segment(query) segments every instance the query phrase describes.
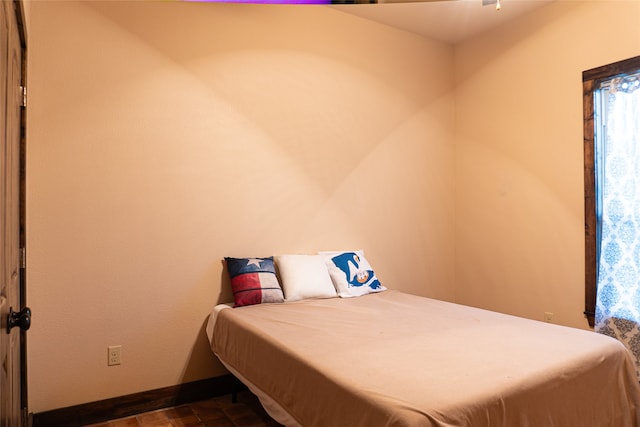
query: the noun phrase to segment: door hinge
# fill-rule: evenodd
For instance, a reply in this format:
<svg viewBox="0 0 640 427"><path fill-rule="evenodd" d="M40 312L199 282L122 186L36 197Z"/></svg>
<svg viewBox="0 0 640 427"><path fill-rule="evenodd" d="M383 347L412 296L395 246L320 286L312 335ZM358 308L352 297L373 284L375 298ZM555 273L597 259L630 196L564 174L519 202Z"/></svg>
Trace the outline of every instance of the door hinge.
<svg viewBox="0 0 640 427"><path fill-rule="evenodd" d="M20 247L19 264L21 269L26 269L26 248L22 247L21 249Z"/></svg>
<svg viewBox="0 0 640 427"><path fill-rule="evenodd" d="M26 109L27 103L27 90L26 86L20 86L21 100L21 107L25 107Z"/></svg>

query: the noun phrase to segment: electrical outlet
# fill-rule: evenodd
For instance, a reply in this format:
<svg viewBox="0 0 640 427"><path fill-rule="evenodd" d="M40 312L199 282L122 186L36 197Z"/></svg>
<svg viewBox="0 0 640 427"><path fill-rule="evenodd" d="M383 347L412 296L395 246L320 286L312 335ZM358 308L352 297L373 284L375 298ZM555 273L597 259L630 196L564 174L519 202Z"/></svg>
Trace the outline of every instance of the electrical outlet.
<svg viewBox="0 0 640 427"><path fill-rule="evenodd" d="M122 348L120 344L115 346L108 346L108 366L120 365L122 363L121 356L121 352Z"/></svg>
<svg viewBox="0 0 640 427"><path fill-rule="evenodd" d="M549 312L544 312L544 321L549 323L553 323L553 313Z"/></svg>

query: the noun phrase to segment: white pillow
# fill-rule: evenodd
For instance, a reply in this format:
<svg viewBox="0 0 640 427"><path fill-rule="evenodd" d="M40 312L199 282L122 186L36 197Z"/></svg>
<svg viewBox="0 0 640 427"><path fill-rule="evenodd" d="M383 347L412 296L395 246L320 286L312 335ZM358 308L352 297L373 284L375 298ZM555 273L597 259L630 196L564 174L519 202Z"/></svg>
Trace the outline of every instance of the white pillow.
<svg viewBox="0 0 640 427"><path fill-rule="evenodd" d="M381 284L377 278L371 266L364 256L362 249L357 251L337 252L323 252L328 270L333 283L340 297L354 297L376 292L380 292L387 289Z"/></svg>
<svg viewBox="0 0 640 427"><path fill-rule="evenodd" d="M325 262L325 257L320 255L303 255L293 254L289 255L275 256L285 297L285 301L294 301L311 298L326 298L337 297L336 289L334 287Z"/></svg>

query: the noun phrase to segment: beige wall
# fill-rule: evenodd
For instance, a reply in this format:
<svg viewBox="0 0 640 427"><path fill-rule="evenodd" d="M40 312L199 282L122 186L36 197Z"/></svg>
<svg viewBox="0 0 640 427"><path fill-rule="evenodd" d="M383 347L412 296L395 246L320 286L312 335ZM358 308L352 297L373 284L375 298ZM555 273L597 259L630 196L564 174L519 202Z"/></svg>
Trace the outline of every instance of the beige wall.
<svg viewBox="0 0 640 427"><path fill-rule="evenodd" d="M32 2L29 9L28 212L28 302L34 313L28 352L30 411L38 412L214 376L224 372L208 349L203 327L214 303L231 298L220 260L225 256L251 256L363 247L385 286L452 301L454 294L454 159L453 48L323 7L303 7L145 2ZM106 367L107 345L122 344L123 365Z"/></svg>
<svg viewBox="0 0 640 427"><path fill-rule="evenodd" d="M582 71L640 54L640 1L563 1L551 5L528 17L460 45L455 48L456 89L456 301L541 320L545 311L554 313L556 323L584 328L588 327L584 315L584 241L582 98Z"/></svg>
<svg viewBox="0 0 640 427"><path fill-rule="evenodd" d="M144 3L32 2L29 9L28 226L29 304L35 312L29 337L30 410L37 412L218 375L224 372L209 352L202 327L213 303L230 298L220 259L226 255L249 256L343 248L364 248L385 286L536 319L550 310L558 323L583 328L583 216L581 71L640 53L640 1L563 1L453 48L322 7ZM122 344L124 364L106 367L106 346Z"/></svg>

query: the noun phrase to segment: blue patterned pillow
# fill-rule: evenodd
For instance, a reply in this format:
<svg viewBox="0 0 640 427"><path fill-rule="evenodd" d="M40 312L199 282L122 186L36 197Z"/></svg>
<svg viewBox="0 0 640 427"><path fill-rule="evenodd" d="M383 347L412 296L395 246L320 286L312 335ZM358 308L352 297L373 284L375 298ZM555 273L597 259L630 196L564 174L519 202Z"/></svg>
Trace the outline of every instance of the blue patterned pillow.
<svg viewBox="0 0 640 427"><path fill-rule="evenodd" d="M386 290L386 288L382 286L364 255L363 251L359 251L334 253L328 256L326 263L333 282L340 297L353 297Z"/></svg>
<svg viewBox="0 0 640 427"><path fill-rule="evenodd" d="M231 282L231 286L234 298L235 307L265 303L282 303L284 299L282 290L276 276L273 257L259 258L237 258L225 257L227 267Z"/></svg>

